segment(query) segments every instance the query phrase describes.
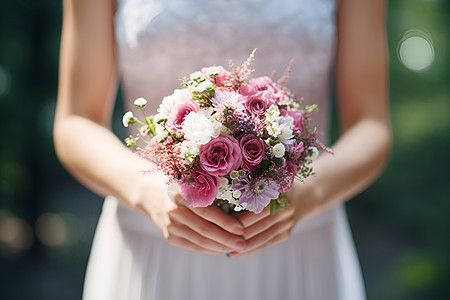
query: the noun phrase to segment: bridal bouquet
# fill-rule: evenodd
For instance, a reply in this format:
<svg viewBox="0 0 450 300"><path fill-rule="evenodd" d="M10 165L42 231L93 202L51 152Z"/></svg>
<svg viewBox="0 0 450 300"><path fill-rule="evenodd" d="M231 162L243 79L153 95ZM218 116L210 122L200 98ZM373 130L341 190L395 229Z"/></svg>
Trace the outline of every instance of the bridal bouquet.
<svg viewBox="0 0 450 300"><path fill-rule="evenodd" d="M176 181L181 195L194 207L205 207L212 204L232 206L235 211L246 210L259 213L270 203L272 213L275 209L286 207L287 203L282 194L290 190L295 178L302 180L313 174L310 161L318 156L318 149L329 150L316 140L316 131L307 128L311 112L317 109L316 105L301 107L301 99L297 100L284 86L290 67L277 83L267 76L248 79L253 70L249 69L254 53L238 68L230 62L230 72L221 66L206 67L183 79L183 88L175 90L172 95L164 97L155 115L146 116L144 108L147 102L144 98L135 99L134 105L143 113L143 121L136 118L131 111L124 114L123 123L125 127L133 124L139 133L126 139L127 147L135 146L140 155L156 163L156 168L164 173L168 178L168 183Z"/></svg>

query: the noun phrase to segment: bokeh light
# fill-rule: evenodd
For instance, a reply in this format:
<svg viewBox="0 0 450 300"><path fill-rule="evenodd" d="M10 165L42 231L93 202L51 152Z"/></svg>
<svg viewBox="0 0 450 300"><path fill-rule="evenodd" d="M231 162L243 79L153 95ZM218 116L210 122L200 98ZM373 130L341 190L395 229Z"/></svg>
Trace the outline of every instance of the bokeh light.
<svg viewBox="0 0 450 300"><path fill-rule="evenodd" d="M414 29L406 32L403 37L400 41L398 45L398 55L400 60L404 66L412 71L417 72L422 72L428 70L434 61L435 55L433 43L430 35L424 31Z"/></svg>
<svg viewBox="0 0 450 300"><path fill-rule="evenodd" d="M4 210L0 210L0 248L4 253L15 254L22 252L30 248L34 242L34 238L33 233L31 227L28 223L21 219L14 216L11 212Z"/></svg>
<svg viewBox="0 0 450 300"><path fill-rule="evenodd" d="M81 225L79 219L71 213L44 213L38 217L35 227L37 237L42 244L51 247L57 247L73 245L79 242L82 234Z"/></svg>

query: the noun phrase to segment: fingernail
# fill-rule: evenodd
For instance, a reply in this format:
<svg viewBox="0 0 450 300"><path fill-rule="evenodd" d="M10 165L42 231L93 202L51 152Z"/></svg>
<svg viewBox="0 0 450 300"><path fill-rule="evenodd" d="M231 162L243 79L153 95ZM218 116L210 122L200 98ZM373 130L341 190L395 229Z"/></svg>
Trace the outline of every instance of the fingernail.
<svg viewBox="0 0 450 300"><path fill-rule="evenodd" d="M225 253L226 257L230 257L230 253L226 253L226 255Z"/></svg>
<svg viewBox="0 0 450 300"><path fill-rule="evenodd" d="M240 257L239 252L230 252L232 253L227 253L228 255L228 257L232 258L236 258Z"/></svg>

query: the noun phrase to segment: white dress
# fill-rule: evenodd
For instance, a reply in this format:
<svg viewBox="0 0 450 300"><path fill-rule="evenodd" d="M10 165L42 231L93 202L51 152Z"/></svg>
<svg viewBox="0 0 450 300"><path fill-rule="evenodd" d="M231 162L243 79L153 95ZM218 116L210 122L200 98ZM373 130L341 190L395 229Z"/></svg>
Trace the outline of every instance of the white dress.
<svg viewBox="0 0 450 300"><path fill-rule="evenodd" d="M254 76L271 74L274 69L280 77L291 59L296 60L287 85L294 93L305 98L307 103L318 103L321 111L314 114L314 124L322 133L321 139L326 143L329 114L329 85L335 50L335 14L336 4L333 0L118 0L115 23L119 65L126 107L132 109L132 100L142 96L150 100L150 108L154 111L163 97L181 86L179 79L205 66L220 65L227 67L229 58L238 64L244 61L254 48L258 48L252 67L256 69ZM124 207L113 197L106 197L92 248L86 276L83 298L87 300L141 299L174 300L184 299L209 300L257 299L352 300L365 300L362 276L343 207L339 205L294 227L290 240L243 258L232 259L222 255L206 255L192 252L169 245L153 223L140 213Z"/></svg>

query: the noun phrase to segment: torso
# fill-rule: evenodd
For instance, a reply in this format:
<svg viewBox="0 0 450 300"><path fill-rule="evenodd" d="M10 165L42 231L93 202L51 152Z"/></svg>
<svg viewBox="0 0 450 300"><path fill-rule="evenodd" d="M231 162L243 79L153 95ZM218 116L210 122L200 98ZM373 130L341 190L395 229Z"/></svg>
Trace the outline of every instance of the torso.
<svg viewBox="0 0 450 300"><path fill-rule="evenodd" d="M306 103L318 103L321 111L314 115L313 125L318 127L319 131L325 133L321 139L326 141L330 72L334 60L335 28L335 0L217 0L213 1L199 0L118 0L118 8L115 20L120 69L126 107L132 110L132 101L138 97L146 97L150 102L150 109L154 112L164 96L171 94L173 90L180 87L180 79L205 66L218 65L228 66L228 59L232 59L235 64L241 64L249 55L253 49L257 48L256 58L252 66L255 70L254 75L270 75L275 69L277 78L282 76L291 59L296 58L287 86L298 96L304 97Z"/></svg>

